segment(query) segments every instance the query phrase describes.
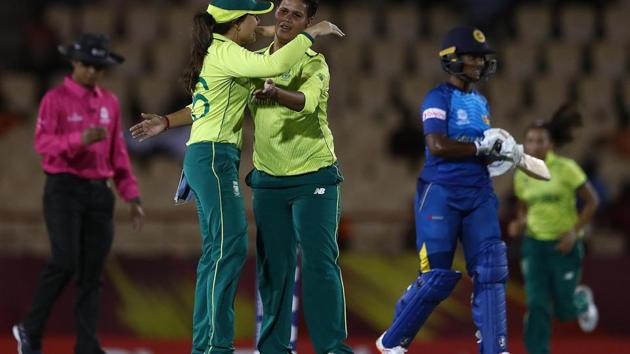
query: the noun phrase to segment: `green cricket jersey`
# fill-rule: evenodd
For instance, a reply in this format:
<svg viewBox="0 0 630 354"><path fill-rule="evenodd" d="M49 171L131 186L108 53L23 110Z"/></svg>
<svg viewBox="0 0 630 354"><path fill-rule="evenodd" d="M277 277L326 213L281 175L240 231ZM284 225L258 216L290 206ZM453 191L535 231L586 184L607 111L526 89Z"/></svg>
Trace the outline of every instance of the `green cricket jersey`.
<svg viewBox="0 0 630 354"><path fill-rule="evenodd" d="M527 207L527 235L536 239L545 241L556 240L564 233L573 228L578 219L576 204L576 190L587 181L586 175L575 161L556 155L549 151L545 160L552 177L550 181L540 181L528 176L520 170L516 172L514 178L515 194Z"/></svg>
<svg viewBox="0 0 630 354"><path fill-rule="evenodd" d="M293 176L316 171L324 167L331 166L337 159L334 150L333 137L327 121L327 110L330 74L324 56L309 49L295 65L280 75L270 77L278 87L291 91L300 91L306 96L303 111L297 112L273 102L253 99L248 106L254 118L255 128L254 154L253 161L255 168L273 176ZM262 88L264 80L253 80L255 88ZM267 48L257 52L260 54L270 54L273 43Z"/></svg>
<svg viewBox="0 0 630 354"><path fill-rule="evenodd" d="M194 94L191 107L193 121L190 138L187 144L206 141L233 144L240 148L242 144L242 121L244 114L244 109L250 94L251 83L249 78L257 78L270 77L287 71L304 56L305 51L312 45L313 41L311 37L306 34L299 35L280 50L270 56L257 54L240 46L226 37L219 34L214 34L212 44L208 49Z"/></svg>

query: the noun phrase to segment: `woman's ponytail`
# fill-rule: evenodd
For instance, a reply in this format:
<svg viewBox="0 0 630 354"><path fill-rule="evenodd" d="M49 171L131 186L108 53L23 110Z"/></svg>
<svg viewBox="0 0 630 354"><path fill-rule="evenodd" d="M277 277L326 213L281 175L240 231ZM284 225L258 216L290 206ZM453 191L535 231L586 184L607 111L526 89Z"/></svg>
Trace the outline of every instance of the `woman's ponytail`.
<svg viewBox="0 0 630 354"><path fill-rule="evenodd" d="M213 16L206 12L202 12L195 15L193 21L192 43L191 47L190 60L189 64L185 73L184 78L188 91L192 94L194 91L199 78L208 49L212 43L214 27L216 23Z"/></svg>

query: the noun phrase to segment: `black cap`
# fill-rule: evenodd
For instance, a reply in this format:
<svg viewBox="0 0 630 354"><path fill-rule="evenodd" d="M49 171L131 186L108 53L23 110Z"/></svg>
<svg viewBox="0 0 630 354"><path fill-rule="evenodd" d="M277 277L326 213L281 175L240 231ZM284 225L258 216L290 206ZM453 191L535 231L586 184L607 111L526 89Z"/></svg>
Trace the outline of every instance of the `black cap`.
<svg viewBox="0 0 630 354"><path fill-rule="evenodd" d="M484 33L480 30L474 27L468 26L460 26L462 27L457 27L448 32L442 43L442 44L439 54L441 57L449 54L493 54L496 52L488 46Z"/></svg>
<svg viewBox="0 0 630 354"><path fill-rule="evenodd" d="M80 35L76 42L68 46L59 45L58 49L60 53L69 59L104 66L119 64L125 60L122 56L110 51L110 40L106 35L98 34L85 33Z"/></svg>

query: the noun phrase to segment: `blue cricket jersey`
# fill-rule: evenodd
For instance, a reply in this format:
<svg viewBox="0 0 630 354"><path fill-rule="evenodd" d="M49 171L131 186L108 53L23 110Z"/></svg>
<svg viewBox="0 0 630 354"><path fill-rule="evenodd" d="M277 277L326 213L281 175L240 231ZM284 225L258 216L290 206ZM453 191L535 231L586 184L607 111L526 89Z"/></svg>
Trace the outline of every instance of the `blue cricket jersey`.
<svg viewBox="0 0 630 354"><path fill-rule="evenodd" d="M489 110L486 98L476 91L466 92L448 83L443 83L434 88L425 97L420 111L425 136L429 134L442 134L451 139L464 142L472 142L477 139L483 138L484 131L490 128ZM426 182L451 185L484 187L491 183L490 177L485 164L481 158L474 156L457 159L448 159L432 155L427 146L425 150L426 160L419 178Z"/></svg>

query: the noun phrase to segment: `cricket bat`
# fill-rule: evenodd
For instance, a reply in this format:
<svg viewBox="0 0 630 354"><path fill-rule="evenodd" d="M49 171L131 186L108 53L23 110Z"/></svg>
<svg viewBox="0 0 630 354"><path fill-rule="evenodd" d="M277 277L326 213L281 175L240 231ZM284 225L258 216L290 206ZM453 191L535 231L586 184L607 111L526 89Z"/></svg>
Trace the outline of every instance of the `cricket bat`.
<svg viewBox="0 0 630 354"><path fill-rule="evenodd" d="M549 170L544 161L530 155L524 153L522 157L517 166L520 169L529 176L536 179L548 181L552 178Z"/></svg>

